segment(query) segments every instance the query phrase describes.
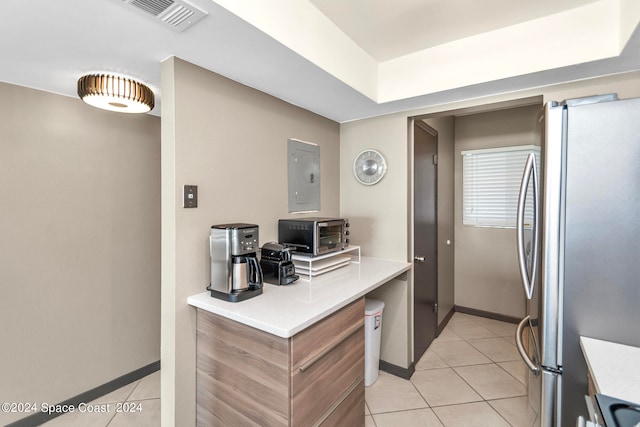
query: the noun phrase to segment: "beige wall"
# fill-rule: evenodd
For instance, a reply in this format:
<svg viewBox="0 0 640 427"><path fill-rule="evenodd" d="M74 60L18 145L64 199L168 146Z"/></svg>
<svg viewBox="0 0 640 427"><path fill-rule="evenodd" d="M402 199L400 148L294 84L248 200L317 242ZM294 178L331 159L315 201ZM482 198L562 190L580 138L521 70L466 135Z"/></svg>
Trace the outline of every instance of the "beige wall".
<svg viewBox="0 0 640 427"><path fill-rule="evenodd" d="M341 124L340 131L341 173L343 177L340 184L341 202L341 215L352 218L353 240L364 248L363 254L402 260L412 260L409 223L410 202L408 197L410 185L407 118L435 114L447 116L446 112L543 95L544 100L561 100L565 98L591 95L597 93L617 92L623 97L640 96L640 72L635 72L595 79L468 100L350 122ZM386 177L377 185L365 188L353 179L351 170L353 159L364 148L376 148L387 156L389 171ZM412 277L408 274L409 280L405 286L396 286L393 301L400 301L395 309L399 317L411 318ZM407 345L391 349L393 359L399 363L410 359L411 347ZM395 332L401 336L412 336L409 321ZM381 356L385 361L385 351L383 347ZM461 268L456 262L455 269Z"/></svg>
<svg viewBox="0 0 640 427"><path fill-rule="evenodd" d="M125 115L103 111L88 106L79 100L16 86L0 83L0 272L0 401L58 403L158 360L160 353L160 119L149 115ZM0 425L22 418L22 414L0 413Z"/></svg>
<svg viewBox="0 0 640 427"><path fill-rule="evenodd" d="M162 63L162 86L163 100L162 123L162 213L163 258L162 269L162 420L165 425L195 425L195 309L185 303L188 296L203 292L209 283L210 267L208 240L211 225L232 222L257 223L260 228L260 244L277 239L277 219L293 216L287 213L287 139L294 138L319 144L321 161L321 211L313 215L338 216L340 212L339 124L176 58L169 58ZM198 185L199 207L195 209L182 209L180 198L184 184Z"/></svg>
<svg viewBox="0 0 640 427"><path fill-rule="evenodd" d="M341 124L341 215L350 219L353 243L361 246L365 256L403 260L411 260L413 256L411 195L413 146L411 126L407 115L397 114ZM439 322L454 305L453 275L454 254L453 249L454 232L453 225L453 153L454 123L451 118L437 118L425 122L438 131L438 236L438 249L441 255L438 261L439 297L440 301ZM413 307L411 302L413 297L413 275L411 271L404 278L391 281L373 292L370 297L385 301L384 323L381 346L381 359L402 368L408 368L413 361ZM353 160L358 153L367 148L377 149L387 158L388 174L375 186L364 186L356 182L352 170ZM451 245L446 244L447 239L451 241Z"/></svg>
<svg viewBox="0 0 640 427"><path fill-rule="evenodd" d="M455 121L455 231L456 240L455 261L455 305L518 318L525 317L525 299L520 280L515 248L516 233L514 228L496 228L463 226L462 221L462 160L461 151L473 149L526 145L540 145L541 136L537 121L542 104L457 117Z"/></svg>
<svg viewBox="0 0 640 427"><path fill-rule="evenodd" d="M341 171L340 193L341 215L349 218L351 225L351 240L354 245L361 245L362 255L374 257L401 260L406 260L408 240L406 235L408 194L407 181L408 174L407 167L408 150L407 135L408 125L406 115L402 121L395 116L384 116L377 118L340 124L340 159ZM389 171L377 185L366 186L357 182L353 174L353 162L358 153L369 148L377 149L385 156Z"/></svg>
<svg viewBox="0 0 640 427"><path fill-rule="evenodd" d="M340 193L341 215L350 219L352 244L361 246L362 255L374 257L401 260L407 260L408 193L407 180L408 136L408 119L399 120L394 116L384 116L379 118L340 124L340 162L341 172ZM411 336L406 326L411 323L411 313L407 303L411 291L408 280L395 279L382 286L369 296L385 301L381 349L381 359L387 362L403 368L408 368L410 361ZM366 186L358 183L353 175L353 162L358 153L370 147L381 152L386 158L388 169L386 176L376 185Z"/></svg>

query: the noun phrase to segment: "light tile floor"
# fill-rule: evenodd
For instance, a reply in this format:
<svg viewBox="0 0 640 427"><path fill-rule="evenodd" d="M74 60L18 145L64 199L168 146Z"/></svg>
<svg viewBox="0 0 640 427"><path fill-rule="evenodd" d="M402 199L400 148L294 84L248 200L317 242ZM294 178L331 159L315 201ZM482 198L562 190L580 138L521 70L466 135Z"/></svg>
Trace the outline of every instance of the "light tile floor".
<svg viewBox="0 0 640 427"><path fill-rule="evenodd" d="M447 427L488 426L493 427L510 426L514 427L531 426L535 419L527 404L527 369L516 350L514 338L516 325L456 312L442 334L435 340L416 365L416 371L410 380L404 380L381 371L377 380L372 386L366 388L365 427L415 427L443 426Z"/></svg>
<svg viewBox="0 0 640 427"><path fill-rule="evenodd" d="M86 407L105 411L92 413L76 411L62 415L42 425L48 427L132 427L160 427L160 370L143 378L88 403Z"/></svg>
<svg viewBox="0 0 640 427"><path fill-rule="evenodd" d="M527 371L517 352L514 341L515 325L456 312L442 334L435 340L416 365L416 371L410 380L405 380L381 371L375 384L366 388L365 427L424 427L436 426L455 427L459 426L468 427L532 426L533 420L532 414L528 409L526 394ZM91 405L110 403L110 412L91 414L78 412L64 415L44 424L48 427L93 427L160 426L160 371L97 399ZM116 402L140 403L141 412L115 413Z"/></svg>

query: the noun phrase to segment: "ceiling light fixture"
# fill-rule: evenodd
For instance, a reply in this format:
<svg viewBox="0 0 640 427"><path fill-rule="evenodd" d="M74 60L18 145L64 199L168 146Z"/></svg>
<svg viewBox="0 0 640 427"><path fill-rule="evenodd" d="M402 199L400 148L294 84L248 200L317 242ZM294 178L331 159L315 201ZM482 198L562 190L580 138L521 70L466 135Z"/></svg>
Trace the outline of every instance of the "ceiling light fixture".
<svg viewBox="0 0 640 427"><path fill-rule="evenodd" d="M146 113L154 108L154 93L150 88L143 84L131 79L107 74L91 74L81 77L78 81L77 88L78 96L86 103L95 107L116 112L135 113Z"/></svg>

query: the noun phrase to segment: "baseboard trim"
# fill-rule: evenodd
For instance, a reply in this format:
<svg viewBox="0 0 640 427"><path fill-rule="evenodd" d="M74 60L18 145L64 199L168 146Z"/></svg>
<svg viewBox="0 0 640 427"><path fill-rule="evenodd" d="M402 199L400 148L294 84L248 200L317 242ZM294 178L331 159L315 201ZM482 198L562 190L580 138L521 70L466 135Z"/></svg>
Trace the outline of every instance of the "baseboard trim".
<svg viewBox="0 0 640 427"><path fill-rule="evenodd" d="M455 311L458 312L478 316L492 319L510 323L518 324L522 319L515 317L499 314L481 310L455 305Z"/></svg>
<svg viewBox="0 0 640 427"><path fill-rule="evenodd" d="M455 312L455 307L452 307L447 314L443 320L442 323L437 326L436 331L436 338L440 335L451 319Z"/></svg>
<svg viewBox="0 0 640 427"><path fill-rule="evenodd" d="M77 408L79 404L90 402L98 398L146 376L160 370L160 360L121 376L104 384L59 403L55 405L68 405ZM46 412L39 412L6 425L5 427L31 427L40 425L57 417L64 413L55 413L49 414Z"/></svg>
<svg viewBox="0 0 640 427"><path fill-rule="evenodd" d="M379 365L380 370L407 380L409 380L415 371L415 364L413 363L407 368L402 368L398 366L382 360L380 360Z"/></svg>

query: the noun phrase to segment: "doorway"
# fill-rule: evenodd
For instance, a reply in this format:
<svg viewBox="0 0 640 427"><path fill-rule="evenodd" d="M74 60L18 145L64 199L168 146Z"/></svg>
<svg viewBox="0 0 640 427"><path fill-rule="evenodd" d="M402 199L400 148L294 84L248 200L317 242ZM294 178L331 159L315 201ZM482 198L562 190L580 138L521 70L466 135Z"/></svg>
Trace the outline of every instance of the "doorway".
<svg viewBox="0 0 640 427"><path fill-rule="evenodd" d="M414 138L413 151L414 159L414 219L413 229L414 251L414 296L413 300L414 318L414 361L418 361L435 337L437 328L437 254L437 131L420 120L414 120Z"/></svg>

